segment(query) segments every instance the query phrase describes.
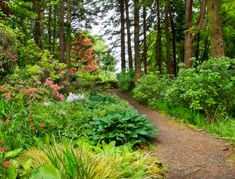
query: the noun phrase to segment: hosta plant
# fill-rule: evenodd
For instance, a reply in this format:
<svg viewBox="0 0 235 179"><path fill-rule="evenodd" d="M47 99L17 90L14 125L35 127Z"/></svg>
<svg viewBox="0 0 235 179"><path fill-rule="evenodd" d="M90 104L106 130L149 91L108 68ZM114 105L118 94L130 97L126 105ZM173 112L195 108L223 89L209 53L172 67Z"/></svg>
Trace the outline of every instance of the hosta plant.
<svg viewBox="0 0 235 179"><path fill-rule="evenodd" d="M91 140L95 141L97 143L103 140L107 142L116 141L118 145L123 144L130 142L137 143L141 142L145 142L147 138L151 137L157 133L152 124L143 116L134 111L128 111L126 112L118 112L102 117L98 118L94 118L89 124L90 124L91 131L89 135L90 135Z"/></svg>

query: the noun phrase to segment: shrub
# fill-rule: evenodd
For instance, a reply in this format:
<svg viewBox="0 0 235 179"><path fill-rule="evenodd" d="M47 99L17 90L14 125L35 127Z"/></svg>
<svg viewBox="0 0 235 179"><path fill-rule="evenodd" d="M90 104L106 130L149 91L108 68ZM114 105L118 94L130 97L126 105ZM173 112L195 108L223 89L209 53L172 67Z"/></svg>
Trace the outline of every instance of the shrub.
<svg viewBox="0 0 235 179"><path fill-rule="evenodd" d="M134 98L142 102L148 102L148 100L155 98L159 100L163 99L164 97L164 95L167 89L170 85L170 80L165 77L160 77L159 75L153 74L149 74L142 77L137 85L133 91L133 94Z"/></svg>
<svg viewBox="0 0 235 179"><path fill-rule="evenodd" d="M21 156L17 160L18 163L22 163L28 158L33 158L33 166L32 164L33 171L27 175L35 178L39 178L43 175L53 174L58 175L62 178L84 178L88 179L109 178L115 179L124 178L131 178L135 179L140 178L164 178L165 170L162 165L156 157L153 157L138 150L134 151L131 149L132 145L128 144L116 147L114 142L107 143L103 142L103 143L96 146L90 145L88 141L79 141L77 143L76 148L70 144L56 144L52 146L47 146L41 150L33 148L26 152ZM43 172L42 169L46 167L49 169L47 172ZM51 171L57 171L55 172L49 172Z"/></svg>
<svg viewBox="0 0 235 179"><path fill-rule="evenodd" d="M40 49L34 41L33 39L29 40L28 40L26 44L21 46L20 45L19 52L19 63L21 67L23 67L27 64L31 64L32 65L39 61L41 57L41 51Z"/></svg>
<svg viewBox="0 0 235 179"><path fill-rule="evenodd" d="M7 148L12 149L16 147L20 147L27 148L33 145L38 146L46 143L47 144L53 142L53 140L60 141L63 139L77 140L83 136L87 136L87 134L91 129L87 127L88 123L93 119L100 118L113 114L118 111L121 113L134 110L128 104L128 103L118 98L111 95L93 93L84 95L84 98L71 103L65 101L61 102L53 101L41 102L37 102L30 106L27 106L23 100L15 101L17 100L0 100L0 122L3 122L0 126L0 141L2 141ZM4 122L10 119L9 123Z"/></svg>
<svg viewBox="0 0 235 179"><path fill-rule="evenodd" d="M172 86L167 90L166 95L166 99L171 103L178 103L184 107L188 107L194 110L201 111L205 114L210 122L212 122L216 119L220 118L225 115L229 114L231 115L235 107L235 95L234 91L235 87L235 80L234 76L235 72L235 59L221 58L217 59L211 59L198 66L198 68L186 69L181 69L177 77L174 81Z"/></svg>
<svg viewBox="0 0 235 179"><path fill-rule="evenodd" d="M17 38L16 31L6 25L1 22L0 23L0 78L1 78L8 74L12 72L16 63L16 62L18 59L18 55L17 51L18 43Z"/></svg>
<svg viewBox="0 0 235 179"><path fill-rule="evenodd" d="M117 84L116 74L113 72L109 71L105 71L89 72L85 72L79 71L77 74L76 78L76 82L79 89L85 89L90 88L94 89L98 87L106 87L115 86L116 82Z"/></svg>
<svg viewBox="0 0 235 179"><path fill-rule="evenodd" d="M130 71L128 72L123 73L123 72L118 74L117 77L118 81L118 85L121 90L125 91L129 91L133 89L134 87L134 72Z"/></svg>
<svg viewBox="0 0 235 179"><path fill-rule="evenodd" d="M118 112L102 117L98 118L94 118L90 123L91 127L90 138L97 143L103 140L107 142L116 141L118 145L123 144L129 142L139 143L140 142L145 142L147 138L152 136L157 133L156 132L156 131L151 123L143 116L134 111L124 112L120 111L122 112Z"/></svg>

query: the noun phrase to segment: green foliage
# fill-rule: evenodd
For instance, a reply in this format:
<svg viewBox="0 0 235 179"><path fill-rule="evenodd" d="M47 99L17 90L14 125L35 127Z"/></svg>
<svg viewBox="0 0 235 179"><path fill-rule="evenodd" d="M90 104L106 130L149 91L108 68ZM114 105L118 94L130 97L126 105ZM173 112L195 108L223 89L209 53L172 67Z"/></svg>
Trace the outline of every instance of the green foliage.
<svg viewBox="0 0 235 179"><path fill-rule="evenodd" d="M12 72L13 69L18 58L17 51L17 40L16 31L15 31L6 25L0 22L0 78L1 78L11 72Z"/></svg>
<svg viewBox="0 0 235 179"><path fill-rule="evenodd" d="M126 118L127 122L137 122L132 128L138 127L138 129L149 130L149 131L145 136L152 133L151 129L146 119L140 116L125 102L113 96L94 93L96 94L89 94L85 95L85 99L80 99L73 103L48 101L47 103L35 103L31 106L26 106L24 102L9 101L1 100L0 105L2 111L0 111L0 117L3 123L0 127L0 138L4 143L5 147L10 149L18 147L22 147L27 148L33 145L36 146L40 146L45 143L47 144L52 143L56 140L60 141L63 139L67 139L76 140L88 134L91 129L88 124L92 120L104 117L110 118L111 115L119 111L121 118L119 118L120 121L125 120L122 118ZM124 143L125 142L129 141L131 134L126 134ZM134 131L139 137L143 136L138 132L142 131ZM125 128L121 127L123 131ZM146 123L146 126L142 125ZM128 130L130 127L126 127Z"/></svg>
<svg viewBox="0 0 235 179"><path fill-rule="evenodd" d="M115 70L115 63L116 65L115 58L111 55L111 51L109 47L107 46L102 38L103 37L98 36L94 36L93 39L95 48L95 52L97 55L99 59L98 63L100 68L101 69L105 71L110 71L114 72Z"/></svg>
<svg viewBox="0 0 235 179"><path fill-rule="evenodd" d="M59 170L52 165L50 166L43 166L39 168L37 172L30 177L30 179L48 178L53 179L61 179L61 175L59 171Z"/></svg>
<svg viewBox="0 0 235 179"><path fill-rule="evenodd" d="M117 75L118 83L119 88L124 91L129 91L134 88L134 72L130 71L129 72L125 72L124 74L124 72L120 73Z"/></svg>
<svg viewBox="0 0 235 179"><path fill-rule="evenodd" d="M157 74L149 74L142 77L136 87L135 89L134 87L133 94L134 98L142 102L148 102L149 99L151 99L155 98L160 100L164 98L164 95L166 91L170 84L170 80L165 77L161 77Z"/></svg>
<svg viewBox="0 0 235 179"><path fill-rule="evenodd" d="M235 96L234 92L235 86L235 81L234 77L235 73L235 63L234 59L224 58L212 58L199 65L190 69L181 68L176 78L170 80L165 78L152 75L151 74L143 77L140 82L133 91L134 93L134 97L140 101L147 102L152 107L158 110L166 112L170 115L183 120L184 122L192 124L207 130L212 133L228 139L233 140L235 135L234 130L234 122Z"/></svg>
<svg viewBox="0 0 235 179"><path fill-rule="evenodd" d="M0 175L1 178L8 178L15 179L17 175L16 169L18 168L17 163L14 159L22 152L22 149L20 148L10 151L7 152L8 149L6 148L1 148L0 157L0 166L1 170Z"/></svg>
<svg viewBox="0 0 235 179"><path fill-rule="evenodd" d="M26 74L28 78L33 77L35 80L42 81L49 77L53 80L60 80L64 78L66 73L65 70L67 66L63 63L61 63L57 60L53 58L53 56L49 53L50 52L45 50L41 55L41 60L36 63L33 65L27 65L26 68Z"/></svg>
<svg viewBox="0 0 235 179"><path fill-rule="evenodd" d="M220 9L222 16L221 16L223 24L222 27L223 37L225 45L225 52L226 56L231 57L229 58L234 58L235 56L235 45L231 39L234 39L235 37L235 12L234 7L235 9L235 3L232 1L221 1L220 4Z"/></svg>
<svg viewBox="0 0 235 179"><path fill-rule="evenodd" d="M41 57L41 51L40 49L36 44L33 39L27 41L26 45L20 47L19 50L19 62L20 66L24 67L27 63L28 65L30 64L32 65L39 61Z"/></svg>
<svg viewBox="0 0 235 179"><path fill-rule="evenodd" d="M188 109L178 105L159 100L154 99L149 102L149 105L153 108L162 112L165 112L171 116L179 119L185 122L186 123L201 127L208 125L207 121L206 121L204 116L198 112L191 109Z"/></svg>
<svg viewBox="0 0 235 179"><path fill-rule="evenodd" d="M73 81L73 85L76 86L81 89L94 88L92 89L99 87L104 87L110 88L110 86L115 86L115 85L117 82L116 75L115 73L110 71L106 71L90 72L83 72L79 71L76 77L76 79L74 83Z"/></svg>
<svg viewBox="0 0 235 179"><path fill-rule="evenodd" d="M107 142L116 141L118 145L119 144L123 144L129 142L137 143L142 142L146 142L146 139L156 134L156 131L153 126L145 117L140 115L136 112L135 111L131 111L129 112L118 112L99 118L95 118L90 122L91 128L90 138L96 142L96 143L101 141L103 140Z"/></svg>
<svg viewBox="0 0 235 179"><path fill-rule="evenodd" d="M149 104L151 107L162 112L164 112L168 114L173 117L175 117L190 125L196 126L206 130L213 134L213 135L217 136L221 138L227 139L233 142L235 142L235 130L234 132L235 124L235 120L227 118L223 120L220 120L210 124L207 121L204 116L197 111L191 109L183 108L184 107L178 105L174 105L165 101L152 100Z"/></svg>
<svg viewBox="0 0 235 179"><path fill-rule="evenodd" d="M106 143L104 142L95 146L90 145L89 141L83 140L78 140L75 147L70 144L58 144L51 146L47 146L41 149L42 151L38 149L32 149L28 151L17 159L20 161L26 158L32 157L34 162L33 168L37 170L38 167L42 166L39 170L43 167L47 167L50 172L42 172L45 174L49 174L56 170L56 174L58 177L60 172L61 178L84 178L88 179L109 178L115 179L124 178L131 178L135 179L140 178L164 178L165 170L162 165L157 158L145 153L139 150L132 151L132 145L128 144L116 147L115 142ZM33 173L34 178L35 173Z"/></svg>
<svg viewBox="0 0 235 179"><path fill-rule="evenodd" d="M181 105L185 107L188 107L194 110L202 111L207 117L210 122L220 118L224 115L229 114L231 115L235 106L235 94L234 96L235 81L234 77L235 71L234 67L235 59L221 58L219 59L211 59L198 66L197 68L187 69L181 69L177 77L174 81L172 86L167 90L166 95L166 99L171 103L176 103Z"/></svg>

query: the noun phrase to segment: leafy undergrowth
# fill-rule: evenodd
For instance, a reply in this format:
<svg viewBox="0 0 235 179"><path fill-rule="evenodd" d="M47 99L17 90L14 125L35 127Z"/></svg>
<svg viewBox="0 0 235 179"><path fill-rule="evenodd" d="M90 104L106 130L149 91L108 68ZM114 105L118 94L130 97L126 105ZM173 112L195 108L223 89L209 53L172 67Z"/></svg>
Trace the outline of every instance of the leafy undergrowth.
<svg viewBox="0 0 235 179"><path fill-rule="evenodd" d="M95 146L90 145L88 141L81 140L77 142L77 147L75 147L70 144L56 144L47 148L41 150L33 148L26 152L20 157L16 159L16 163L23 163L29 159L29 158L33 160L32 164L32 168L38 168L32 173L32 178L39 178L46 174L41 170L46 166L51 167L48 169L52 172L56 172L59 178L82 178L87 179L110 178L114 179L125 178L163 178L165 171L160 162L157 158L150 155L146 154L139 150L132 150L132 145L128 143L124 145L116 147L114 141L108 144L104 142ZM22 173L20 170L19 168L19 172Z"/></svg>
<svg viewBox="0 0 235 179"><path fill-rule="evenodd" d="M0 176L3 178L47 178L50 176L52 178L154 178L163 178L165 171L157 158L138 150L138 145L146 142L157 133L152 124L124 101L114 96L110 95L92 92L80 94L70 94L67 100L59 101L35 102L33 105L27 106L22 101L0 100L1 110L0 114L1 118L0 132L1 148L1 166Z"/></svg>

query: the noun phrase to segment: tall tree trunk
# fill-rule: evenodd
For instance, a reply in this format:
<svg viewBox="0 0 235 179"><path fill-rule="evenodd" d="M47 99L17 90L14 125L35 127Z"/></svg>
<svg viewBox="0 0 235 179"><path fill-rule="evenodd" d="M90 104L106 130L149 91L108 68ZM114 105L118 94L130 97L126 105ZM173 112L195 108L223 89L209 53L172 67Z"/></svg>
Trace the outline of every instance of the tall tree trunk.
<svg viewBox="0 0 235 179"><path fill-rule="evenodd" d="M60 8L59 14L60 12L60 18L59 23L60 21L59 25L60 23L60 61L61 63L65 63L65 29L64 24L65 26L64 21L64 0L60 0L60 6L59 10Z"/></svg>
<svg viewBox="0 0 235 179"><path fill-rule="evenodd" d="M206 39L204 41L204 48L203 55L201 61L202 62L208 60L209 56L208 57L208 53L210 46L209 39L207 36Z"/></svg>
<svg viewBox="0 0 235 179"><path fill-rule="evenodd" d="M141 66L140 51L140 47L139 30L140 32L139 25L139 13L140 5L139 0L135 0L134 3L134 41L135 47L134 45L135 49L135 83L137 83L141 76Z"/></svg>
<svg viewBox="0 0 235 179"><path fill-rule="evenodd" d="M53 10L53 37L52 46L52 50L53 54L55 54L55 50L57 35L56 34L57 30L56 32L57 22L57 5L54 5Z"/></svg>
<svg viewBox="0 0 235 179"><path fill-rule="evenodd" d="M40 34L40 42L39 40L40 44L39 47L42 49L44 49L44 8L42 4L40 7L39 16L39 20Z"/></svg>
<svg viewBox="0 0 235 179"><path fill-rule="evenodd" d="M67 0L67 17L66 32L66 60L67 66L69 69L71 65L70 63L70 59L71 43L71 35L72 31L71 33L72 29L71 31L72 11L72 0Z"/></svg>
<svg viewBox="0 0 235 179"><path fill-rule="evenodd" d="M52 21L52 6L53 5L49 4L48 15L48 37L49 49L51 53L52 51L52 25L51 27Z"/></svg>
<svg viewBox="0 0 235 179"><path fill-rule="evenodd" d="M12 14L15 15L15 14L12 10L10 6L8 5L9 4L4 1L5 0L0 0L0 6L1 10L4 14L8 15Z"/></svg>
<svg viewBox="0 0 235 179"><path fill-rule="evenodd" d="M212 48L212 56L217 57L221 57L225 55L224 52L224 44L223 39L220 22L219 14L217 5L217 1L215 0L208 0L207 2L207 6L209 14L209 27L212 34L211 42Z"/></svg>
<svg viewBox="0 0 235 179"><path fill-rule="evenodd" d="M35 19L34 32L33 34L34 36L35 43L42 49L44 49L44 6L40 0L36 0L33 5L35 10L36 10L37 14L37 18Z"/></svg>
<svg viewBox="0 0 235 179"><path fill-rule="evenodd" d="M161 10L160 5L160 0L157 0L157 32L156 45L156 49L155 53L156 63L158 67L158 71L159 71L161 75L162 72L162 41L161 43L162 36L161 23L160 8Z"/></svg>
<svg viewBox="0 0 235 179"><path fill-rule="evenodd" d="M133 70L133 58L132 53L131 38L130 25L129 10L129 0L125 0L126 20L127 36L128 53L128 60L129 70Z"/></svg>
<svg viewBox="0 0 235 179"><path fill-rule="evenodd" d="M171 41L170 26L170 22L169 13L170 7L169 9L169 4L168 0L166 0L165 15L165 25L166 41L166 61L168 74L173 74L172 62L171 51Z"/></svg>
<svg viewBox="0 0 235 179"><path fill-rule="evenodd" d="M172 12L172 8L171 7L170 14L171 29L172 35L172 42L173 58L173 70L175 77L177 74L177 65L176 50L176 33L175 29L174 16Z"/></svg>
<svg viewBox="0 0 235 179"><path fill-rule="evenodd" d="M148 49L147 44L147 28L146 15L147 17L146 7L143 7L143 37L144 35L143 43L144 47L143 48L143 55L144 69L144 73L147 74L147 53Z"/></svg>
<svg viewBox="0 0 235 179"><path fill-rule="evenodd" d="M119 0L120 7L121 23L121 31L120 29L121 33L121 68L122 72L125 72L126 70L125 52L125 17L124 17L125 15L124 0Z"/></svg>
<svg viewBox="0 0 235 179"><path fill-rule="evenodd" d="M184 57L184 62L186 67L188 68L192 67L192 63L191 59L193 54L193 37L191 31L190 33L190 29L192 26L192 6L193 0L186 0L186 8L185 31L185 36Z"/></svg>

